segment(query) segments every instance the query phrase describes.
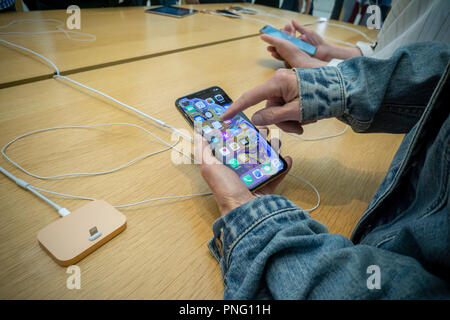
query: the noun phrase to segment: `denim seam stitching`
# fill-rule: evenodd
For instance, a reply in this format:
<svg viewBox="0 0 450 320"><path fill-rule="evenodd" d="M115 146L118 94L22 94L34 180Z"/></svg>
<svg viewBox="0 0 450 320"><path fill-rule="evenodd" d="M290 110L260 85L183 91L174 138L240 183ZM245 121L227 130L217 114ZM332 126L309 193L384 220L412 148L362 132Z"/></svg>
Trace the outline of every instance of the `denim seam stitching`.
<svg viewBox="0 0 450 320"><path fill-rule="evenodd" d="M395 176L391 183L385 190L385 191L377 200L372 206L363 216L359 221L355 227L350 238L351 240L356 232L362 224L367 218L387 196L392 191L394 187L398 182L399 178L403 172L407 161L408 161L413 149L417 142L418 137L420 134L423 127L425 121L429 116L431 112L431 106L436 103L437 96L440 96L442 93L443 87L445 83L449 77L449 70L450 62L446 68L444 72L444 76L440 80L436 88L438 89L436 93L436 89L431 98L424 113L419 121L419 125L414 135L402 161L398 168Z"/></svg>
<svg viewBox="0 0 450 320"><path fill-rule="evenodd" d="M408 105L396 104L388 103L390 104L385 104L381 106L381 107L385 109L385 111L393 112L401 114L412 115L420 115L420 111L422 111L425 106L414 106Z"/></svg>
<svg viewBox="0 0 450 320"><path fill-rule="evenodd" d="M427 208L427 212L429 210L431 211L429 212L423 216L418 218L417 220L420 220L428 217L436 213L440 207L444 204L447 198L446 195L448 191L448 184L449 184L448 180L448 176L444 175L443 188L444 189L441 194L436 201ZM447 166L443 166L442 171L444 172L448 172L450 164L447 163ZM446 158L446 155L444 155L444 158Z"/></svg>
<svg viewBox="0 0 450 320"><path fill-rule="evenodd" d="M382 240L375 245L376 248L380 248L379 247L387 242L388 242L395 238L397 234L393 235L387 238Z"/></svg>
<svg viewBox="0 0 450 320"><path fill-rule="evenodd" d="M339 69L340 68L334 67L338 78L339 79L339 83L341 99L341 107L340 114L344 114L345 110L346 102L345 88L342 75Z"/></svg>

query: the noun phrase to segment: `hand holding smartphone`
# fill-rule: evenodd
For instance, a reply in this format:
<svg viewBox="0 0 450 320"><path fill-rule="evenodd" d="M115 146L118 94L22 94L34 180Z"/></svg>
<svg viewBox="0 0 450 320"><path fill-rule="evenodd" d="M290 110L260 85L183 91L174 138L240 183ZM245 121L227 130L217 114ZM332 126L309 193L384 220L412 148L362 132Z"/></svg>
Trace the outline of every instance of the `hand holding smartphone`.
<svg viewBox="0 0 450 320"><path fill-rule="evenodd" d="M239 113L229 120L221 122L220 118L232 101L226 93L220 87L213 87L176 99L176 107L190 124L200 129L203 135L209 144L215 157L234 171L250 191L256 190L274 179L286 171L288 167L286 161L277 153L266 139L262 137L257 129L243 113Z"/></svg>

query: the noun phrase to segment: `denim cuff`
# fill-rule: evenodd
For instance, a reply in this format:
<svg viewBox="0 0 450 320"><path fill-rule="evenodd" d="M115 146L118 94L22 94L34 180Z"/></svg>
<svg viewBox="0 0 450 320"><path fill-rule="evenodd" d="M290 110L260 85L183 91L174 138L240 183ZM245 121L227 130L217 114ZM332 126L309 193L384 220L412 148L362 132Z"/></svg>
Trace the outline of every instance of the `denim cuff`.
<svg viewBox="0 0 450 320"><path fill-rule="evenodd" d="M243 237L260 223L266 219L278 214L293 210L299 210L299 207L290 201L283 197L278 195L266 195L254 199L229 212L229 213L215 221L213 228L214 237L208 243L209 250L219 262L224 276L229 266L229 258L233 249Z"/></svg>
<svg viewBox="0 0 450 320"><path fill-rule="evenodd" d="M296 71L299 85L299 93L301 101L301 122L315 121L322 119L342 116L344 112L346 103L345 98L345 92L343 80L340 70L336 67L329 66L325 66L320 68L306 69L299 68L293 69Z"/></svg>

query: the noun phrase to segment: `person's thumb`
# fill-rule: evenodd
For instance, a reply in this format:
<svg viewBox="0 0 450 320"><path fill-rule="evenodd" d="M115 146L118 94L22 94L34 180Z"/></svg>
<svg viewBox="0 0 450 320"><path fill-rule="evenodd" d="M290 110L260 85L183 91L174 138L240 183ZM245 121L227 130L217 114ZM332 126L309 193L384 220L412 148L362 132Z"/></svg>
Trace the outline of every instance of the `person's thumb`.
<svg viewBox="0 0 450 320"><path fill-rule="evenodd" d="M269 35L264 34L261 37L262 40L268 43L275 48L278 54L287 62L291 65L293 66L294 65L300 50L293 44L290 41L282 39L279 39Z"/></svg>
<svg viewBox="0 0 450 320"><path fill-rule="evenodd" d="M252 122L256 125L261 126L276 124L281 122L290 121L299 121L300 115L300 109L298 100L294 100L282 106L267 107L255 113L252 118Z"/></svg>
<svg viewBox="0 0 450 320"><path fill-rule="evenodd" d="M262 40L273 46L277 48L277 47L281 47L283 45L283 41L287 41L286 40L280 39L270 35L266 34L262 34L261 37Z"/></svg>

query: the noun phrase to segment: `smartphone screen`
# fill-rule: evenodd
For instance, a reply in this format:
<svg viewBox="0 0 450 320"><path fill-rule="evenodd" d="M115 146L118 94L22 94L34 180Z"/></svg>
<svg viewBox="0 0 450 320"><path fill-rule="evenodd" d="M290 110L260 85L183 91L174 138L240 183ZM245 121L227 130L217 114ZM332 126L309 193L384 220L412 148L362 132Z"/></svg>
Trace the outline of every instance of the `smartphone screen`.
<svg viewBox="0 0 450 320"><path fill-rule="evenodd" d="M257 14L257 11L256 10L252 10L250 9L244 8L237 6L231 6L230 8L237 11L248 14Z"/></svg>
<svg viewBox="0 0 450 320"><path fill-rule="evenodd" d="M154 13L171 16L176 17L183 17L197 12L197 10L178 7L168 6L161 6L163 7L152 8L145 11L149 13Z"/></svg>
<svg viewBox="0 0 450 320"><path fill-rule="evenodd" d="M241 16L240 15L227 10L216 10L217 13L227 16L237 18L241 18Z"/></svg>
<svg viewBox="0 0 450 320"><path fill-rule="evenodd" d="M220 87L212 87L176 100L176 106L190 123L198 129L209 143L214 155L221 161L235 172L250 190L256 189L274 178L287 169L287 165L284 159L274 150L270 144L243 113L238 114L229 121L220 121L220 117L233 102Z"/></svg>
<svg viewBox="0 0 450 320"><path fill-rule="evenodd" d="M297 46L297 47L311 55L314 55L316 51L316 47L295 37L290 35L271 26L267 25L260 30L261 33L265 33L278 38L290 41L291 42Z"/></svg>

